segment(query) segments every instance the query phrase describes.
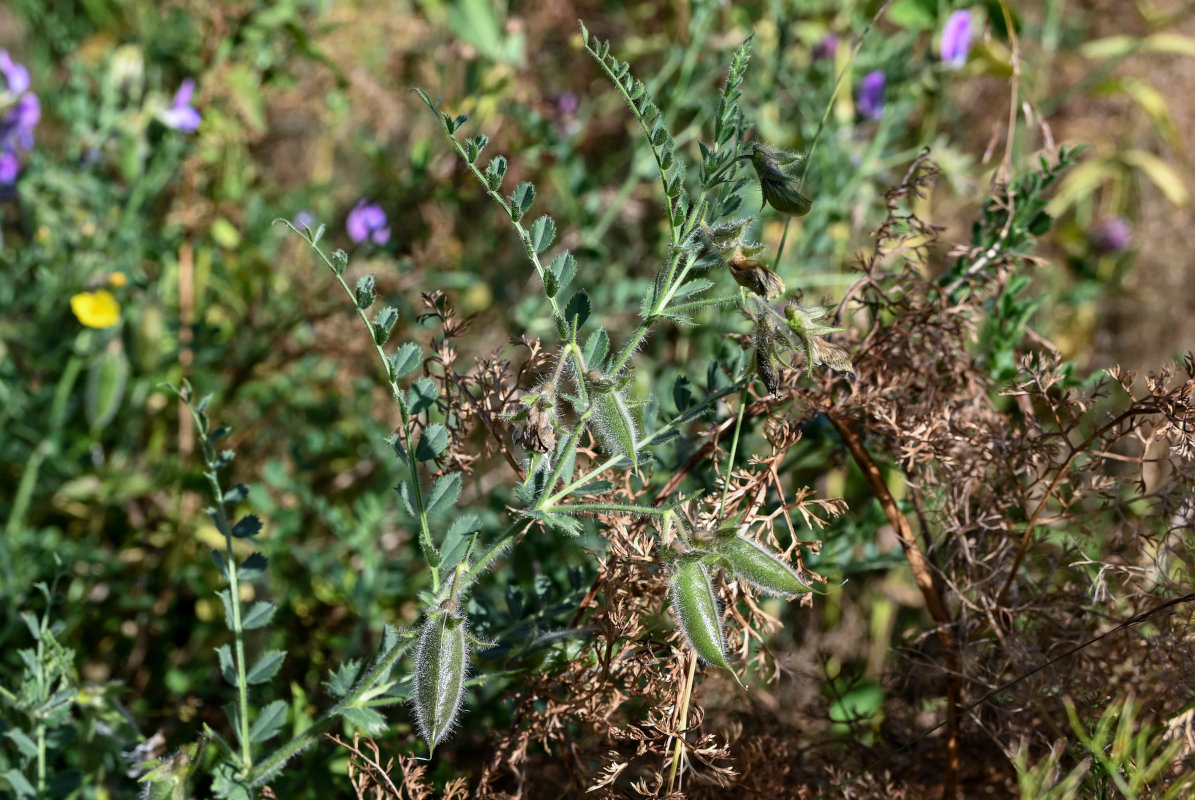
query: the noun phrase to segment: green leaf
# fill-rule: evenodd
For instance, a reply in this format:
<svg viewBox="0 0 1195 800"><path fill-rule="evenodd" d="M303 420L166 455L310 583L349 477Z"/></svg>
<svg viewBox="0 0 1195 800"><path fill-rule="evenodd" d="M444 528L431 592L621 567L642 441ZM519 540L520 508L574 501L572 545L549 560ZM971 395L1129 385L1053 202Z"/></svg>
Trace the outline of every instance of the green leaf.
<svg viewBox="0 0 1195 800"><path fill-rule="evenodd" d="M232 537L237 538L249 538L259 533L262 528L262 524L259 518L255 515L250 514L238 520L231 530Z"/></svg>
<svg viewBox="0 0 1195 800"><path fill-rule="evenodd" d="M583 289L575 293L569 301L566 307L564 314L566 322L569 326L578 330L583 326L590 313L590 300L586 291ZM573 321L575 317L575 324Z"/></svg>
<svg viewBox="0 0 1195 800"><path fill-rule="evenodd" d="M35 742L23 731L18 728L13 728L5 732L5 736L12 741L23 756L28 759L34 758L38 752L38 748Z"/></svg>
<svg viewBox="0 0 1195 800"><path fill-rule="evenodd" d="M14 796L20 800L32 800L37 797L38 793L35 787L17 770L13 768L0 773L0 777L8 783L9 788L15 792Z"/></svg>
<svg viewBox="0 0 1195 800"><path fill-rule="evenodd" d="M480 530L480 521L477 515L472 513L466 513L457 518L451 526L442 543L440 549L442 556L441 568L445 573L454 568L464 555L472 534Z"/></svg>
<svg viewBox="0 0 1195 800"><path fill-rule="evenodd" d="M242 628L245 630L252 630L266 626L271 621L273 616L277 609L277 605L271 602L265 601L256 601L242 619Z"/></svg>
<svg viewBox="0 0 1195 800"><path fill-rule="evenodd" d="M250 728L249 735L251 743L260 743L266 741L275 736L285 723L287 715L287 702L280 700L276 700L266 705L259 713Z"/></svg>
<svg viewBox="0 0 1195 800"><path fill-rule="evenodd" d="M435 402L438 396L435 382L429 378L421 378L409 387L407 394L407 405L409 413L416 414L432 406Z"/></svg>
<svg viewBox="0 0 1195 800"><path fill-rule="evenodd" d="M387 306L376 314L373 320L371 328L375 343L380 346L385 344L389 337L399 317L398 311L392 306Z"/></svg>
<svg viewBox="0 0 1195 800"><path fill-rule="evenodd" d="M225 613L225 619L226 627L230 630L235 630L233 619L233 610L231 600L231 595L228 589L215 592L222 602Z"/></svg>
<svg viewBox="0 0 1195 800"><path fill-rule="evenodd" d="M402 502L408 514L413 517L417 516L414 505L409 482L404 480L396 486L395 490L399 495ZM418 479L416 474L412 474L411 480L416 480Z"/></svg>
<svg viewBox="0 0 1195 800"><path fill-rule="evenodd" d="M571 515L556 513L548 513L540 511L525 511L525 516L540 522L550 529L559 531L571 536L580 535L583 531L583 527L580 521Z"/></svg>
<svg viewBox="0 0 1195 800"><path fill-rule="evenodd" d="M471 164L475 162L481 152L488 143L488 138L484 133L467 140L465 145L467 162Z"/></svg>
<svg viewBox="0 0 1195 800"><path fill-rule="evenodd" d="M600 369L602 363L608 354L610 342L609 337L604 328L599 328L588 337L583 348L582 353L585 365L589 368Z"/></svg>
<svg viewBox="0 0 1195 800"><path fill-rule="evenodd" d="M569 496L580 496L593 495L605 493L613 490L614 485L611 481L605 480L596 480L578 487L571 492Z"/></svg>
<svg viewBox="0 0 1195 800"><path fill-rule="evenodd" d="M371 735L376 735L385 731L388 727L385 718L378 712L372 708L349 707L341 711L341 716L354 727L359 729Z"/></svg>
<svg viewBox="0 0 1195 800"><path fill-rule="evenodd" d="M678 299L705 291L714 285L713 281L703 278L700 278L688 281L677 288L673 295L673 300Z"/></svg>
<svg viewBox="0 0 1195 800"><path fill-rule="evenodd" d="M415 448L415 456L418 461L425 461L435 459L446 449L449 439L448 431L444 425L438 423L429 426L424 430Z"/></svg>
<svg viewBox="0 0 1195 800"><path fill-rule="evenodd" d="M225 644L216 648L221 673L229 684L235 686L237 685L237 673L229 645Z"/></svg>
<svg viewBox="0 0 1195 800"><path fill-rule="evenodd" d="M485 181L488 188L492 191L496 192L501 186L503 178L507 170L507 162L504 156L498 155L493 158L488 164L485 171Z"/></svg>
<svg viewBox="0 0 1195 800"><path fill-rule="evenodd" d="M250 686L263 683L271 679L279 670L286 656L285 651L277 650L268 650L262 654L249 669L246 676L246 681Z"/></svg>
<svg viewBox="0 0 1195 800"><path fill-rule="evenodd" d="M568 285L574 279L576 272L576 261L573 255L568 251L564 251L556 256L549 265L549 270L557 277L559 287L562 288Z"/></svg>
<svg viewBox="0 0 1195 800"><path fill-rule="evenodd" d="M211 552L212 557L222 578L228 580L228 574L227 563L223 552L213 549Z"/></svg>
<svg viewBox="0 0 1195 800"><path fill-rule="evenodd" d="M530 233L531 244L536 253L543 253L554 241L556 234L556 225L553 219L547 215L541 215L533 224Z"/></svg>
<svg viewBox="0 0 1195 800"><path fill-rule="evenodd" d="M686 376L680 374L675 381L672 394L675 405L678 412L682 413L688 409L692 401L692 384Z"/></svg>
<svg viewBox="0 0 1195 800"><path fill-rule="evenodd" d="M461 489L461 475L458 471L440 477L433 486L429 494L425 507L426 513L429 515L451 511L459 496Z"/></svg>
<svg viewBox="0 0 1195 800"><path fill-rule="evenodd" d="M339 668L331 672L328 681L323 682L333 697L338 698L345 697L353 687L357 680L362 666L362 661L351 659L342 664Z"/></svg>
<svg viewBox="0 0 1195 800"><path fill-rule="evenodd" d="M395 353L387 357L387 362L391 381L398 380L407 374L418 365L422 357L422 351L418 344L411 342L407 342L397 349Z"/></svg>
<svg viewBox="0 0 1195 800"><path fill-rule="evenodd" d="M238 574L242 580L254 580L264 573L268 565L268 559L260 553L254 552L243 563L238 570Z"/></svg>
<svg viewBox="0 0 1195 800"><path fill-rule="evenodd" d="M223 500L227 505L232 505L241 502L247 498L249 491L249 487L243 483L237 483L224 493Z"/></svg>
<svg viewBox="0 0 1195 800"><path fill-rule="evenodd" d="M523 182L517 186L514 192L510 195L509 200L511 205L510 212L512 220L517 221L529 210L533 203L535 198L535 188L530 182Z"/></svg>

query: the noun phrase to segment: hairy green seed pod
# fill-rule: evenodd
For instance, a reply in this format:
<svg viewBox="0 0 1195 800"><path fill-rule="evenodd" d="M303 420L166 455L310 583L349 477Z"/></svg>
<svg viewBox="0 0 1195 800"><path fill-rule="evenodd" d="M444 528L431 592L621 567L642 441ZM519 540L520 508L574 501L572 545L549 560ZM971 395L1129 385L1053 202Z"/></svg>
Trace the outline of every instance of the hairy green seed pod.
<svg viewBox="0 0 1195 800"><path fill-rule="evenodd" d="M753 540L730 534L717 543L715 550L731 564L736 578L752 585L766 593L791 597L810 590L809 586L802 582L797 572L775 554Z"/></svg>
<svg viewBox="0 0 1195 800"><path fill-rule="evenodd" d="M725 643L722 630L720 612L707 569L699 560L688 558L680 558L673 562L671 580L671 601L682 631L693 650L707 663L732 671L725 655Z"/></svg>
<svg viewBox="0 0 1195 800"><path fill-rule="evenodd" d="M455 613L455 605L448 601L440 610L432 613L422 630L418 643L414 681L414 703L419 729L431 752L451 732L459 712L462 700L468 661L468 648L465 618Z"/></svg>
<svg viewBox="0 0 1195 800"><path fill-rule="evenodd" d="M606 450L612 454L628 457L637 468L638 431L622 392L616 391L593 391L590 398L595 408L595 431Z"/></svg>

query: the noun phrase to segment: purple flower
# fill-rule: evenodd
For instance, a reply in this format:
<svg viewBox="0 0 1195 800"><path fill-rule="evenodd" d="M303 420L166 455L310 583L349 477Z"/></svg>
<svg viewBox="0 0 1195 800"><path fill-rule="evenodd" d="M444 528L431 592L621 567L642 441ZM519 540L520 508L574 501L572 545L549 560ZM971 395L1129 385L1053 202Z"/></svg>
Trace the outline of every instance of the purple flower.
<svg viewBox="0 0 1195 800"><path fill-rule="evenodd" d="M357 244L369 240L375 244L382 245L389 241L390 233L387 216L380 206L363 198L346 217L346 229L350 239Z"/></svg>
<svg viewBox="0 0 1195 800"><path fill-rule="evenodd" d="M295 216L292 221L293 226L300 230L306 228L314 231L316 225L314 215L308 210L301 210Z"/></svg>
<svg viewBox="0 0 1195 800"><path fill-rule="evenodd" d="M195 82L191 79L185 79L175 95L171 107L160 114L160 119L164 125L173 129L188 133L196 131L201 123L201 115L190 103L195 87Z"/></svg>
<svg viewBox="0 0 1195 800"><path fill-rule="evenodd" d="M815 47L812 52L812 56L814 60L824 59L831 60L835 58L836 52L840 41L838 35L831 33L827 33L823 38Z"/></svg>
<svg viewBox="0 0 1195 800"><path fill-rule="evenodd" d="M17 154L18 147L27 150L33 147L33 131L40 120L41 108L39 98L29 90L31 84L29 73L25 66L15 63L7 51L0 49L0 74L3 78L3 90L0 95L3 100L3 111L0 115L0 186L8 187L15 183L20 171L20 164Z"/></svg>
<svg viewBox="0 0 1195 800"><path fill-rule="evenodd" d="M579 108L579 101L576 95L572 91L567 91L558 96L555 106L555 110L558 116L570 116L576 113Z"/></svg>
<svg viewBox="0 0 1195 800"><path fill-rule="evenodd" d="M14 95L18 95L26 91L30 85L30 78L27 68L12 61L10 54L5 50L0 50L0 73L5 79L7 91Z"/></svg>
<svg viewBox="0 0 1195 800"><path fill-rule="evenodd" d="M942 61L946 66L957 69L964 66L967 60L971 43L972 31L971 27L972 17L970 10L958 10L951 15L942 31L940 47Z"/></svg>
<svg viewBox="0 0 1195 800"><path fill-rule="evenodd" d="M886 82L885 75L880 71L873 71L864 76L860 85L857 103L857 109L862 116L869 119L878 120L883 116L884 94Z"/></svg>
<svg viewBox="0 0 1195 800"><path fill-rule="evenodd" d="M1119 216L1105 218L1095 225L1089 232L1089 238L1092 248L1097 252L1103 254L1110 254L1124 251L1129 248L1132 242L1132 232L1129 223Z"/></svg>
<svg viewBox="0 0 1195 800"><path fill-rule="evenodd" d="M15 183L20 170L20 164L15 154L7 150L0 151L0 186L9 186Z"/></svg>

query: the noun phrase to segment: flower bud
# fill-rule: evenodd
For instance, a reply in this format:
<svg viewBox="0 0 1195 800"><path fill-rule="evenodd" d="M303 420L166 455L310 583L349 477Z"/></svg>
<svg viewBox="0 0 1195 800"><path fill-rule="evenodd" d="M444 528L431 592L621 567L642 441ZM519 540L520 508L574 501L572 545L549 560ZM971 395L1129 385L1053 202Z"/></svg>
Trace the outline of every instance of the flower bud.
<svg viewBox="0 0 1195 800"><path fill-rule="evenodd" d="M792 171L806 160L803 155L774 150L758 142L753 145L749 158L760 182L763 202L780 212L795 216L803 216L811 210L812 200L802 195L793 185L797 178Z"/></svg>
<svg viewBox="0 0 1195 800"><path fill-rule="evenodd" d="M355 299L358 308L363 310L368 308L374 302L375 296L375 281L373 275L364 275L358 282L356 286Z"/></svg>

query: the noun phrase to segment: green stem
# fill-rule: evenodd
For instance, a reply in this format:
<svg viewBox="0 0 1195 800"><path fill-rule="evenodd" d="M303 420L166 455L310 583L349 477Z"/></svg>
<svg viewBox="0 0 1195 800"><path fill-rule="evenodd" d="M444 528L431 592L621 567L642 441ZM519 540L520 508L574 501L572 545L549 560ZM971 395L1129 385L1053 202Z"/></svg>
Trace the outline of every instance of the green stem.
<svg viewBox="0 0 1195 800"><path fill-rule="evenodd" d="M397 642L391 651L381 656L372 668L357 682L352 691L323 714L308 727L287 743L254 766L246 778L253 785L263 783L291 758L309 746L335 723L339 716L345 709L356 706L366 694L374 690L377 683L394 665L410 646L410 638Z"/></svg>
<svg viewBox="0 0 1195 800"><path fill-rule="evenodd" d="M681 425L693 419L697 412L728 395L745 388L749 385L751 378L747 377L705 398L701 403L682 415L664 425L642 440L640 447L649 446ZM613 456L562 488L542 502L540 509L545 505L554 505L570 494L577 488L590 482L622 460L625 456ZM549 490L552 484L548 484Z"/></svg>
<svg viewBox="0 0 1195 800"><path fill-rule="evenodd" d="M390 372L387 358L382 346L377 343L373 335L373 326L364 310L357 305L355 293L333 265L331 259L305 232L301 232L287 220L280 220L306 241L330 270L349 298L366 328L380 360L393 398L400 413L402 438L407 454L410 477L409 484L420 527L420 544L429 562L434 592L439 590L440 578L438 565L431 563L436 554L426 510L422 488L416 466L411 425L411 417L398 382L389 378Z"/></svg>
<svg viewBox="0 0 1195 800"><path fill-rule="evenodd" d="M65 421L67 403L85 361L85 357L74 353L68 361L55 389L49 416L49 428L46 435L30 456L23 471L4 530L4 535L0 540L0 562L4 571L5 585L10 588L15 576L6 543L15 538L17 530L23 523L35 489L41 468L46 458L58 450L58 438Z"/></svg>
<svg viewBox="0 0 1195 800"><path fill-rule="evenodd" d="M225 555L230 594L229 603L232 613L232 630L234 638L240 730L239 737L241 748L240 758L244 769L249 770L253 764L249 728L249 712L248 689L244 636L239 595L239 579L230 524L217 471L215 449L209 437L207 426L196 410L190 409L200 434L207 470L205 475L211 488L218 527L225 538Z"/></svg>
<svg viewBox="0 0 1195 800"><path fill-rule="evenodd" d="M740 394L740 406L738 413L725 474L723 488L718 508L719 510L718 523L720 524L724 516L724 511L734 463L747 401L747 395L750 385L750 379L745 379Z"/></svg>

